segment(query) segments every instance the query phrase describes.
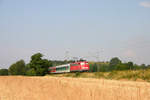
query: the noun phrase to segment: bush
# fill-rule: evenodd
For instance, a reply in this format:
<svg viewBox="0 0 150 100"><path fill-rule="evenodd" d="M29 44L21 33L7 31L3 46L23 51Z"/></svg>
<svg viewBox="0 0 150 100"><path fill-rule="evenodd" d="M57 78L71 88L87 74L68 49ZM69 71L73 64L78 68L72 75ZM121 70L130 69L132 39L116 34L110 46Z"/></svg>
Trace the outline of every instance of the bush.
<svg viewBox="0 0 150 100"><path fill-rule="evenodd" d="M92 64L90 64L90 70L88 71L93 72L97 72L98 71L98 67L96 63Z"/></svg>
<svg viewBox="0 0 150 100"><path fill-rule="evenodd" d="M0 75L3 76L8 75L8 69L0 69Z"/></svg>
<svg viewBox="0 0 150 100"><path fill-rule="evenodd" d="M18 61L10 66L8 71L10 75L25 75L25 62L23 60L19 60L21 61Z"/></svg>
<svg viewBox="0 0 150 100"><path fill-rule="evenodd" d="M76 72L74 77L79 77L80 76L80 72Z"/></svg>
<svg viewBox="0 0 150 100"><path fill-rule="evenodd" d="M34 69L33 68L31 69L26 72L27 77L28 76L36 76L36 73Z"/></svg>
<svg viewBox="0 0 150 100"><path fill-rule="evenodd" d="M101 72L108 72L109 70L109 65L107 64L101 64L99 67L98 71Z"/></svg>

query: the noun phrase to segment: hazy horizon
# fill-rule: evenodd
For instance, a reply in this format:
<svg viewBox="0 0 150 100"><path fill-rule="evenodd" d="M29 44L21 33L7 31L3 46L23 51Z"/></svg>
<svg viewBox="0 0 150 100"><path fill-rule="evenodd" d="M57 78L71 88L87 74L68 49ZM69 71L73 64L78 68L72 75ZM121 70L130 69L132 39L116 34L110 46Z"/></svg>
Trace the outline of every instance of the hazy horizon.
<svg viewBox="0 0 150 100"><path fill-rule="evenodd" d="M21 59L25 60L26 63L28 63L32 55L39 52L43 54L46 59L53 60L63 60L68 55L69 58L76 57L83 57L88 60L101 61L109 61L113 57L118 57L124 62L132 61L135 63L140 64L144 63L146 64L150 64L150 55L149 57L150 46L150 0L114 0L81 0L54 0L56 1L48 0L0 0L0 52L0 68L7 68L13 63ZM95 57L99 55L99 59ZM66 52L70 52L67 55Z"/></svg>

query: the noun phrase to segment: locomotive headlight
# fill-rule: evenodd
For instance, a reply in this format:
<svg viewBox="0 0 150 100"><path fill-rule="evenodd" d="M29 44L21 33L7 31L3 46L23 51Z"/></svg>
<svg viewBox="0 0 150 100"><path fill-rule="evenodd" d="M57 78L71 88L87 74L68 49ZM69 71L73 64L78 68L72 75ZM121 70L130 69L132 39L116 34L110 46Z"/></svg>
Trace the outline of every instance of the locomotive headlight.
<svg viewBox="0 0 150 100"><path fill-rule="evenodd" d="M81 63L81 65L85 65L85 63Z"/></svg>

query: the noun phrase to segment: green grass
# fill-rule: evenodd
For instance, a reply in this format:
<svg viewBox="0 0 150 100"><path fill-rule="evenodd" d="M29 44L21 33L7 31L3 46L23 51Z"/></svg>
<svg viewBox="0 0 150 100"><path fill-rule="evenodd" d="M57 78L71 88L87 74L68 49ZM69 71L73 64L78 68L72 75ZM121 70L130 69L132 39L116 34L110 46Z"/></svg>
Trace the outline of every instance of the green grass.
<svg viewBox="0 0 150 100"><path fill-rule="evenodd" d="M103 72L82 72L70 73L56 74L52 74L52 76L63 77L74 77L89 78L94 78L103 79L120 80L122 79L135 81L137 80L141 80L145 81L150 82L150 69L146 69L148 70L135 70L137 71L133 70L119 71Z"/></svg>

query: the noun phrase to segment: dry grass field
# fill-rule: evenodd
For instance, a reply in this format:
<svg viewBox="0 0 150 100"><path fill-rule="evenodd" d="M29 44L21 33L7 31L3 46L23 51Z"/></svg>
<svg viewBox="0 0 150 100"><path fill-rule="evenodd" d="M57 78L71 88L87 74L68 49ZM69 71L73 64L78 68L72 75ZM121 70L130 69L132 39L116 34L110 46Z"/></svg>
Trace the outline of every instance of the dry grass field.
<svg viewBox="0 0 150 100"><path fill-rule="evenodd" d="M84 78L76 78L56 77L52 77L48 76L42 77L34 77L14 76L1 76L0 79L0 100L150 100L150 83L145 82L141 82L121 81L117 81L100 79Z"/></svg>

